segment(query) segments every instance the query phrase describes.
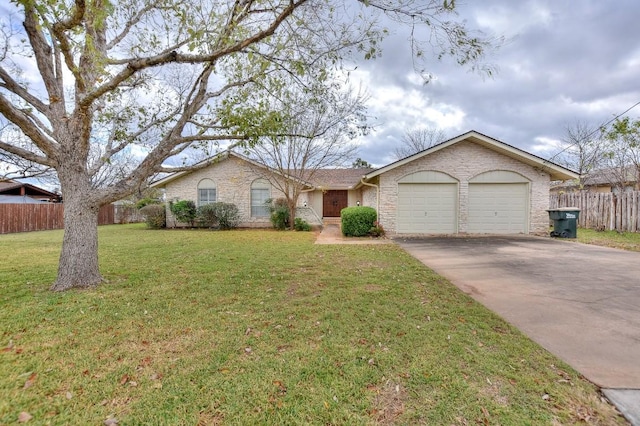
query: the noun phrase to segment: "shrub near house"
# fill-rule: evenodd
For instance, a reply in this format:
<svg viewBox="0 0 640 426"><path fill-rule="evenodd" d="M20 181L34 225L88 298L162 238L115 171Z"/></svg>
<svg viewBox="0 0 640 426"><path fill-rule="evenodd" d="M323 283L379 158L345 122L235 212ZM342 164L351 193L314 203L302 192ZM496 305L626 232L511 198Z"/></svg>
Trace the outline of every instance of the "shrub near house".
<svg viewBox="0 0 640 426"><path fill-rule="evenodd" d="M361 206L356 207L348 207L341 210L342 231L343 235L356 237L369 235L369 234L375 223L377 218L377 213L375 209L371 207Z"/></svg>
<svg viewBox="0 0 640 426"><path fill-rule="evenodd" d="M170 207L171 212L177 220L184 223L188 223L192 227L194 227L197 215L197 209L196 205L194 201L186 200L179 200L181 201L171 202Z"/></svg>
<svg viewBox="0 0 640 426"><path fill-rule="evenodd" d="M216 202L200 206L197 210L197 221L204 226L211 228L216 227L223 230L227 230L237 228L240 222L239 210L235 204L222 202Z"/></svg>
<svg viewBox="0 0 640 426"><path fill-rule="evenodd" d="M222 202L217 202L204 205L196 208L194 201L183 200L170 204L171 212L178 220L184 223L189 223L192 227L201 226L226 230L237 228L240 222L239 210L235 204ZM156 204L143 206L139 212L145 217L145 221L148 227L152 229L158 229L166 227L166 213L165 206Z"/></svg>
<svg viewBox="0 0 640 426"><path fill-rule="evenodd" d="M154 204L149 204L151 205L146 205L140 209L140 213L145 217L145 222L149 228L154 229L160 229L166 227L166 211L164 205Z"/></svg>

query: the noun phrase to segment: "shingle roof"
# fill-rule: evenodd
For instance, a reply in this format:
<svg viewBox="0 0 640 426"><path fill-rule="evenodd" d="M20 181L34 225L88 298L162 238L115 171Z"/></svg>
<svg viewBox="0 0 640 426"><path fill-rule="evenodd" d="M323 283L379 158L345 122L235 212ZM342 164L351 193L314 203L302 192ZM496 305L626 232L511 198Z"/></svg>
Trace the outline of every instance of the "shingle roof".
<svg viewBox="0 0 640 426"><path fill-rule="evenodd" d="M304 179L305 181L309 181L316 187L324 189L351 189L355 187L365 175L373 170L368 168L360 168L356 169L319 169L314 172L311 177ZM290 174L295 175L295 173Z"/></svg>

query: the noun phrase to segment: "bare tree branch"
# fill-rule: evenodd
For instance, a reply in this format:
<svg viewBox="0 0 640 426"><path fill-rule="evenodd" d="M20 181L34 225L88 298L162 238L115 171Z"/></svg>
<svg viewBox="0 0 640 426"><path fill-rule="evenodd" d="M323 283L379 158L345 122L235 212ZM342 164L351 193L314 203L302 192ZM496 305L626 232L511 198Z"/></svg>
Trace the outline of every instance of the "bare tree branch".
<svg viewBox="0 0 640 426"><path fill-rule="evenodd" d="M2 83L0 83L0 87L3 87L21 98L26 102L31 105L41 113L44 115L46 115L48 111L48 107L42 102L19 84L14 80L4 68L5 67L0 66L0 79L2 79Z"/></svg>
<svg viewBox="0 0 640 426"><path fill-rule="evenodd" d="M41 156L34 153L25 149L19 147L12 143L5 142L0 140L0 149L14 155L25 159L31 162L33 162L50 167L54 167L57 165L47 157Z"/></svg>
<svg viewBox="0 0 640 426"><path fill-rule="evenodd" d="M422 151L446 140L446 134L441 129L433 128L416 128L411 130L407 130L401 138L401 144L394 149L393 154L397 160L402 159Z"/></svg>
<svg viewBox="0 0 640 426"><path fill-rule="evenodd" d="M214 63L221 58L242 50L249 46L258 42L274 34L275 30L299 7L308 0L302 0L294 1L292 0L287 7L282 10L279 14L267 28L228 47L219 49L211 54L203 54L197 55L178 53L177 51L173 51L150 57L129 61L127 67L117 74L107 82L88 93L79 103L82 107L90 104L96 99L104 94L112 91L134 74L142 70L170 62L187 64L204 63Z"/></svg>
<svg viewBox="0 0 640 426"><path fill-rule="evenodd" d="M40 164L51 165L55 162L53 160L57 153L57 148L54 144L37 126L38 123L34 123L26 113L18 109L0 92L0 112L9 120L21 129L48 157L46 164L43 162ZM41 162L36 160L32 161Z"/></svg>

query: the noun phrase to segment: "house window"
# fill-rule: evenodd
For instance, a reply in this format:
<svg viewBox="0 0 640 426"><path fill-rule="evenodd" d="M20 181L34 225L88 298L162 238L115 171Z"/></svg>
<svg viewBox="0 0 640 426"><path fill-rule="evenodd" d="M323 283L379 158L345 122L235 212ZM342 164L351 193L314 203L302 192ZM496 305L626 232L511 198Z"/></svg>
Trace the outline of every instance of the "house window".
<svg viewBox="0 0 640 426"><path fill-rule="evenodd" d="M202 206L208 204L216 202L217 194L215 183L210 179L202 179L198 184L198 206Z"/></svg>
<svg viewBox="0 0 640 426"><path fill-rule="evenodd" d="M251 217L268 217L270 213L269 208L265 203L270 197L270 191L271 185L266 179L256 179L251 186Z"/></svg>

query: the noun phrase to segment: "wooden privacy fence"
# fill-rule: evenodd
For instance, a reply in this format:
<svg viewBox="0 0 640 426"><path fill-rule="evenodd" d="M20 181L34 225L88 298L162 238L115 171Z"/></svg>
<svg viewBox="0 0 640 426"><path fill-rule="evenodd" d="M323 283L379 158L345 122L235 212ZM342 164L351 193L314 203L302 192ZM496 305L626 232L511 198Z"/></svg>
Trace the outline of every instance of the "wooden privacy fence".
<svg viewBox="0 0 640 426"><path fill-rule="evenodd" d="M617 194L611 193L582 192L559 194L551 194L550 199L550 208L571 207L576 207L581 210L578 221L579 227L601 230L611 230L635 232L640 231L640 192L634 191Z"/></svg>
<svg viewBox="0 0 640 426"><path fill-rule="evenodd" d="M64 228L63 215L63 204L0 204L0 234L14 233L32 231L59 229ZM114 224L114 205L105 205L99 210L98 225Z"/></svg>

